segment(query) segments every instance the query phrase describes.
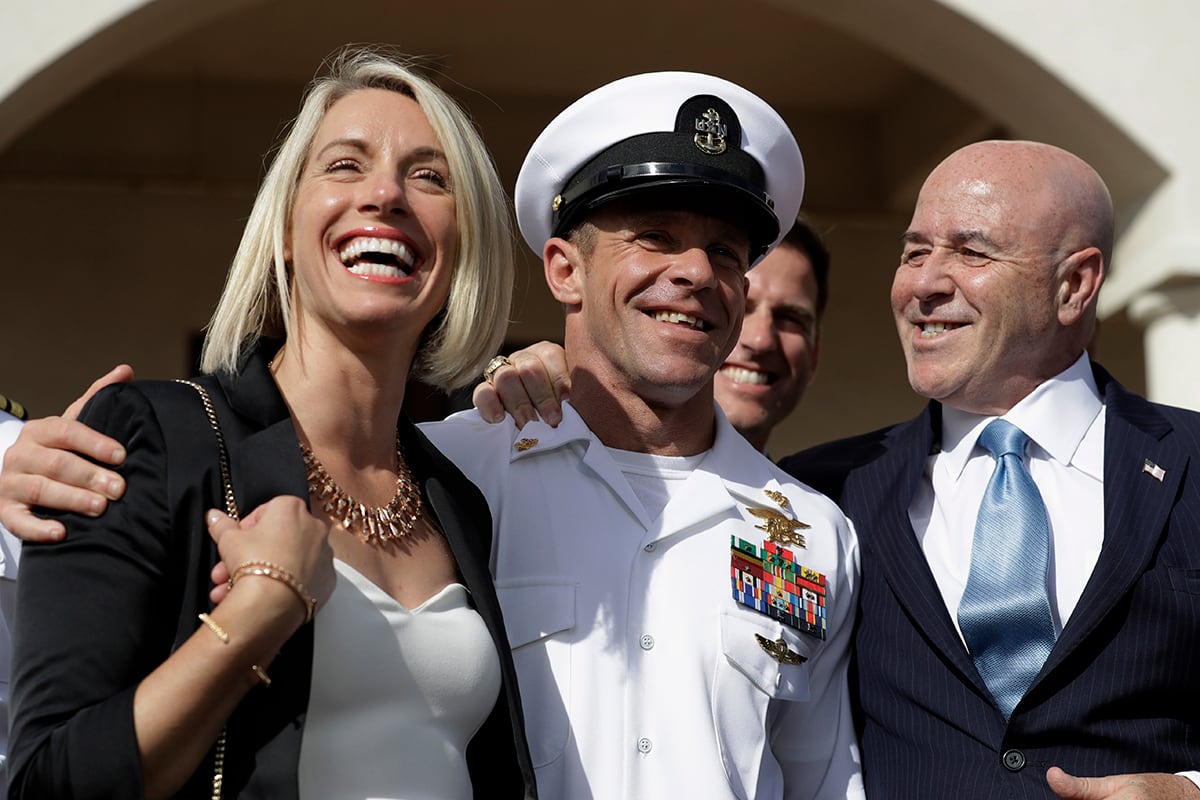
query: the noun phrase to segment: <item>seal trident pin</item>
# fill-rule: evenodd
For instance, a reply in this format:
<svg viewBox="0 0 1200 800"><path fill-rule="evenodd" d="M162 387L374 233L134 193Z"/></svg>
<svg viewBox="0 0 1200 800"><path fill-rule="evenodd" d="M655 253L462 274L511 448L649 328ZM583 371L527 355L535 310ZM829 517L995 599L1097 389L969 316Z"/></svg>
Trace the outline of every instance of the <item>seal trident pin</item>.
<svg viewBox="0 0 1200 800"><path fill-rule="evenodd" d="M763 521L764 525L755 525L756 529L766 531L768 540L777 544L792 544L802 547L806 546L804 536L797 531L812 527L802 521L791 519L775 509L749 507L748 512Z"/></svg>

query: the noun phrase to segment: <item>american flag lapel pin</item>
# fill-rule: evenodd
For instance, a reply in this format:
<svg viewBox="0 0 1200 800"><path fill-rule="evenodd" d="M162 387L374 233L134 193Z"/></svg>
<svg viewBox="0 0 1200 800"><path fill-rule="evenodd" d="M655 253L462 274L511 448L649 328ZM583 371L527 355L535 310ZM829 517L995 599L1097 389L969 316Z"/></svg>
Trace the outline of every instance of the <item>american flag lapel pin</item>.
<svg viewBox="0 0 1200 800"><path fill-rule="evenodd" d="M1143 472L1147 473L1157 480L1161 483L1164 479L1166 470L1149 459L1144 459Z"/></svg>

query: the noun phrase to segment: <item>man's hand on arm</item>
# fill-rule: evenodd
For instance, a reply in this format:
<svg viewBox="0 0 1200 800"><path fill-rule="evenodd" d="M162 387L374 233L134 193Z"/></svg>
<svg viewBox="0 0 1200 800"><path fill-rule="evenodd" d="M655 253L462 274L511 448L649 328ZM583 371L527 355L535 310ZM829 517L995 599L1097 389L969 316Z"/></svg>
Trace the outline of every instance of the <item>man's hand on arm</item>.
<svg viewBox="0 0 1200 800"><path fill-rule="evenodd" d="M57 520L45 520L35 515L31 509L40 506L94 516L103 513L108 501L117 499L125 492L124 480L116 473L90 462L87 458L116 467L124 461L125 451L120 443L75 420L87 401L100 389L109 384L133 380L133 369L126 365L120 365L94 382L83 395L69 406L62 416L36 419L24 425L18 438L6 453L0 473L0 523L16 536L26 541L56 541L65 537L65 528Z"/></svg>
<svg viewBox="0 0 1200 800"><path fill-rule="evenodd" d="M473 394L473 403L485 420L494 423L502 422L506 411L511 414L520 428L540 416L548 424L555 426L561 421L561 402L569 394L570 378L563 348L554 343L543 340L508 356L509 364L496 370L490 380L479 384Z"/></svg>
<svg viewBox="0 0 1200 800"><path fill-rule="evenodd" d="M1064 800L1192 800L1200 797L1200 787L1187 778L1180 775L1160 773L1128 774L1099 777L1074 777L1057 767L1051 767L1047 773L1047 782L1056 795Z"/></svg>

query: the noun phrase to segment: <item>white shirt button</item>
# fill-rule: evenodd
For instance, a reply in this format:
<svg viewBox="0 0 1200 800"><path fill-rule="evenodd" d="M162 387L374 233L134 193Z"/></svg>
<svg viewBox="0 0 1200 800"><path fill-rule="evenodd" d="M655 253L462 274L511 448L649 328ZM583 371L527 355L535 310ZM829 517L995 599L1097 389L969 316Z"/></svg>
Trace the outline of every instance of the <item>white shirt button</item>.
<svg viewBox="0 0 1200 800"><path fill-rule="evenodd" d="M645 737L643 737L638 740L638 749L641 754L648 754L652 748L652 743L650 739Z"/></svg>
<svg viewBox="0 0 1200 800"><path fill-rule="evenodd" d="M639 644L643 650L651 650L655 644L654 636L647 634L643 634L640 638Z"/></svg>
<svg viewBox="0 0 1200 800"><path fill-rule="evenodd" d="M655 549L655 543L648 543L643 548L645 552L653 552Z"/></svg>

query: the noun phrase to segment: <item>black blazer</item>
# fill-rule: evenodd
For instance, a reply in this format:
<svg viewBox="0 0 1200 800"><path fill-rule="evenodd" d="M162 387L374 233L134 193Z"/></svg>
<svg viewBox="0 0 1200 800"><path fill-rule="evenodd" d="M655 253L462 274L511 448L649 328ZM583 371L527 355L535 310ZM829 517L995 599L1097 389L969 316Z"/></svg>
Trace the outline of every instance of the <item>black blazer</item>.
<svg viewBox="0 0 1200 800"><path fill-rule="evenodd" d="M208 610L209 570L219 557L202 520L207 508L224 508L216 440L195 389L176 382L141 382L105 389L86 408L82 420L124 443L129 456L120 470L127 482L126 495L97 520L64 514L69 533L62 543L24 546L18 591L18 617L14 641L9 797L114 799L142 797L140 765L132 721L132 697L136 685L197 628L196 613ZM489 570L491 522L486 502L475 487L405 418L399 422L406 457L500 655L503 683L496 706L468 747L467 758L476 798L531 798L536 796L513 663ZM311 676L313 627L306 624L287 642L271 666L272 686L253 688L228 722L224 796L267 800L298 796L297 768ZM257 346L237 375L200 378L211 394L229 453L236 498L243 514L282 493L307 498L306 480L295 430L266 364L279 342ZM209 798L212 772L211 753L178 796Z"/></svg>
<svg viewBox="0 0 1200 800"><path fill-rule="evenodd" d="M784 460L780 466L834 498L855 524L861 543L862 589L852 677L867 793L872 799L1053 798L1043 779L1046 768L1056 764L1078 775L1180 771L1200 768L1200 472L1190 461L1200 456L1200 414L1154 404L1125 390L1098 366L1094 374L1106 407L1104 470L1104 542L1097 564L1074 611L1038 677L1007 723L994 705L958 635L910 523L907 512L929 454L940 448L941 408L934 402L915 420L858 437L818 447ZM1160 480L1145 468L1148 460L1165 471Z"/></svg>

